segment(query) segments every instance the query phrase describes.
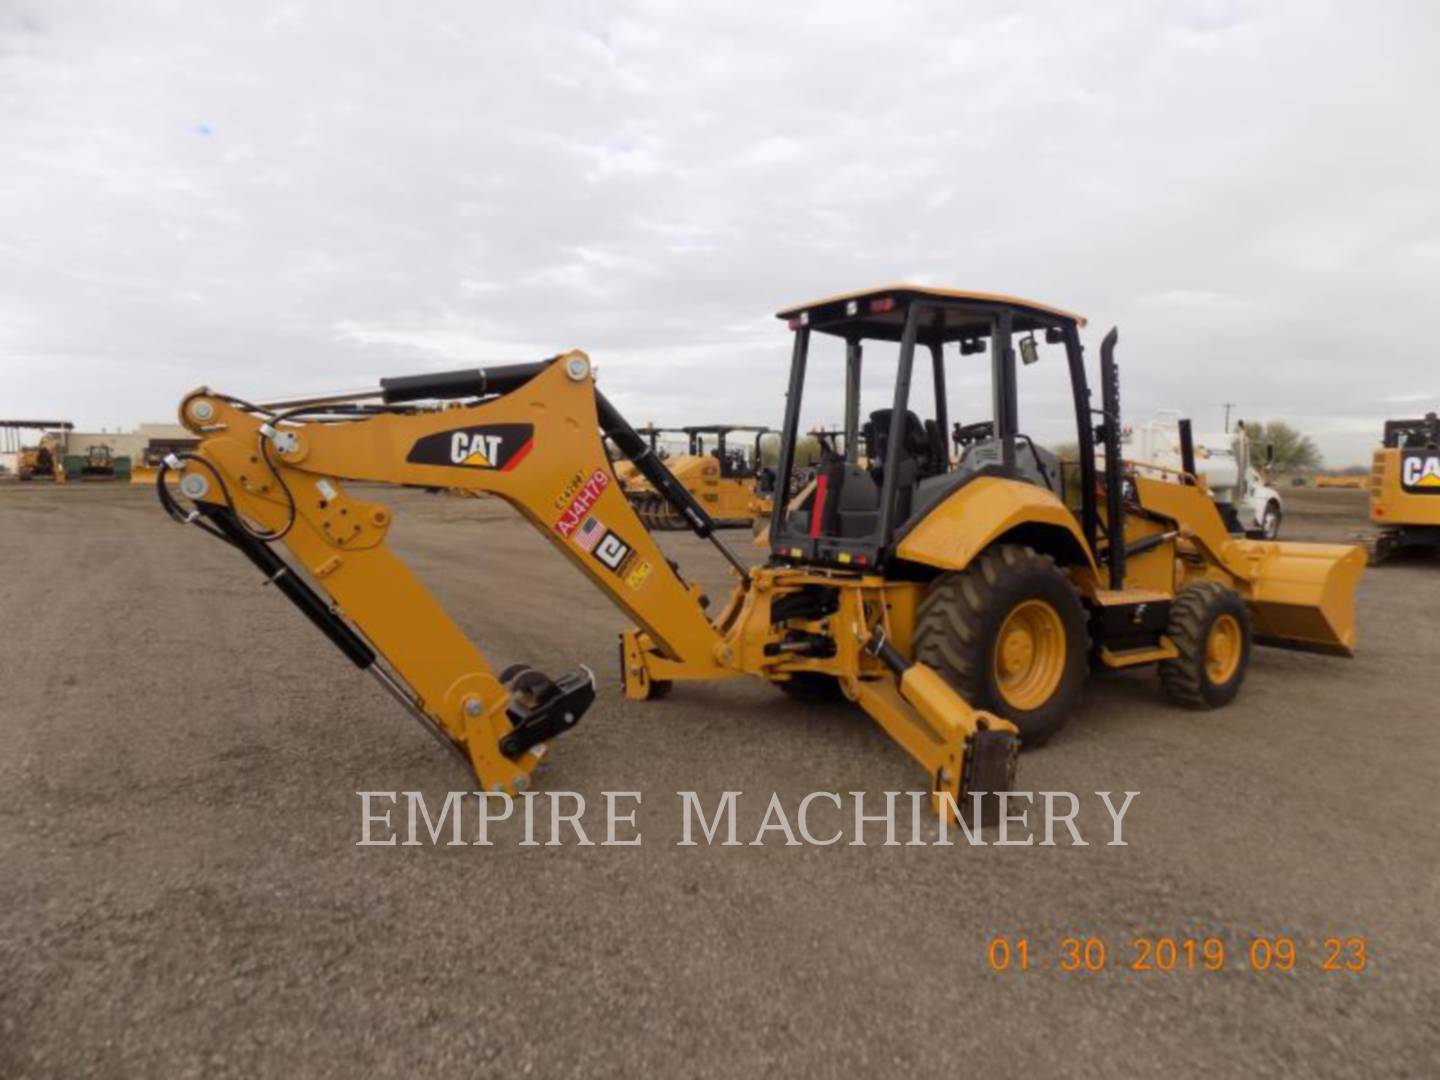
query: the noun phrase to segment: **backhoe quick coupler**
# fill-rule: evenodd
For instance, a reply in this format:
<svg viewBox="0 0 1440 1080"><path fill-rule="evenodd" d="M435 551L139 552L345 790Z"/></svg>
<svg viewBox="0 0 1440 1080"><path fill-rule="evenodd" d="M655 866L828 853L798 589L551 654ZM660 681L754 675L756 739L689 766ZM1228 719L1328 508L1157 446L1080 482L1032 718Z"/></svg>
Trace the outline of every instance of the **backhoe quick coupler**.
<svg viewBox="0 0 1440 1080"><path fill-rule="evenodd" d="M506 713L514 728L498 742L501 753L512 760L517 760L528 750L573 728L596 698L594 675L587 666L554 680L524 665L515 665L501 673L501 681L512 694Z"/></svg>

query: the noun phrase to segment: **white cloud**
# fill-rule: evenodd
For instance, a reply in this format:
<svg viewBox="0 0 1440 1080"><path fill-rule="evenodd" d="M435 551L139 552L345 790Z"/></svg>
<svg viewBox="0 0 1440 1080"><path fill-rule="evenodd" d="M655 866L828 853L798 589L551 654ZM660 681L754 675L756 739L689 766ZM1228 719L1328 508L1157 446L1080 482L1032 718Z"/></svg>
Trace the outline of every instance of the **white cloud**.
<svg viewBox="0 0 1440 1080"><path fill-rule="evenodd" d="M0 369L7 412L62 412L95 427L171 416L180 393L201 382L257 395L338 386L418 367L545 355L576 345L597 357L608 392L649 420L776 422L788 343L769 313L793 300L913 275L939 283L1031 296L1091 314L1096 334L1119 322L1130 412L1181 404L1213 426L1223 402L1313 428L1333 462L1363 461L1393 403L1432 388L1433 349L1420 326L1440 281L1440 207L1432 197L1440 147L1427 137L1440 93L1440 27L1429 4L1235 0L1106 6L978 0L960 15L947 3L764 5L714 0L480 7L454 0L404 10L284 4L74 6L19 0L0 10ZM699 365L726 375L693 392Z"/></svg>

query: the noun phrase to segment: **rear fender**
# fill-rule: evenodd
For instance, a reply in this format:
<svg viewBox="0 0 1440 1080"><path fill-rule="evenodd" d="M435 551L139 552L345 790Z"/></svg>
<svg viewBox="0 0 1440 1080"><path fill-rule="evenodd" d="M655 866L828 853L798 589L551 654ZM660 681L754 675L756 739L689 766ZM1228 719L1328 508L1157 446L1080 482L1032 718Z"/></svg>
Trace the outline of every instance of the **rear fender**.
<svg viewBox="0 0 1440 1080"><path fill-rule="evenodd" d="M1060 565L1085 567L1094 575L1097 569L1073 512L1051 492L1035 485L999 477L980 477L960 488L936 506L902 538L894 553L900 559L945 571L963 570L990 545L1002 541L1021 543L1053 557Z"/></svg>

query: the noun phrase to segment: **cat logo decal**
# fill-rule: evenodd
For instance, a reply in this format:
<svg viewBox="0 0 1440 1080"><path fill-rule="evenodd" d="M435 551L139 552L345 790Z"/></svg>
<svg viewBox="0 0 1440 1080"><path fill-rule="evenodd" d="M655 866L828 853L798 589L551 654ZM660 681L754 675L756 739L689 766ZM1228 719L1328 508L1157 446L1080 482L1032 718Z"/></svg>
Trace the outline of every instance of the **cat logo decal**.
<svg viewBox="0 0 1440 1080"><path fill-rule="evenodd" d="M508 472L520 464L533 447L533 424L494 424L476 426L435 433L421 438L413 445L407 458L409 463L450 466Z"/></svg>

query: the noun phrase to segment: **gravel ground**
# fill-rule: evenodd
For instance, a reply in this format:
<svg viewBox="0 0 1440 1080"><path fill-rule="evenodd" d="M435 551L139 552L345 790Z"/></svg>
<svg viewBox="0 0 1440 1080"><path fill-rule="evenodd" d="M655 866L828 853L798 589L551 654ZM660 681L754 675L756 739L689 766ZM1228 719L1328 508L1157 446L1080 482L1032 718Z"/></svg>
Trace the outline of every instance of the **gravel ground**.
<svg viewBox="0 0 1440 1080"><path fill-rule="evenodd" d="M796 704L758 682L681 687L663 703L624 703L614 677L618 614L502 505L395 492L395 544L498 666L522 659L554 674L585 662L603 677L600 698L577 730L556 743L539 783L601 802L604 790L642 790L641 847L360 847L360 790L423 790L434 805L468 779L229 549L167 522L145 490L96 485L0 489L0 605L6 634L0 656L0 776L7 811L0 835L0 1076L408 1075L445 1069L483 1075L889 1075L914 1068L935 1075L1432 1075L1440 1056L1440 836L1435 817L1440 738L1430 685L1440 660L1440 563L1369 570L1360 588L1361 655L1349 662L1260 649L1239 702L1220 712L1193 715L1165 704L1152 672L1101 677L1065 732L1021 763L1022 788L1139 793L1125 821L1126 847L1109 847L1108 817L1092 793L1082 799L1080 847L867 846L681 847L677 791L743 789L740 837L752 838L772 792L792 810L806 792L921 788L921 774L857 709ZM1347 536L1364 526L1362 493L1288 492L1287 538ZM1229 953L1222 971L1130 971L1135 936L1220 937ZM724 564L692 537L665 537L670 552L720 596ZM1108 963L1097 973L1061 972L1062 938L1102 938ZM1293 936L1299 956L1290 972L1251 970L1252 939ZM1327 936L1367 938L1364 973L1322 971ZM995 933L1029 941L1030 971L991 972L985 947Z"/></svg>

